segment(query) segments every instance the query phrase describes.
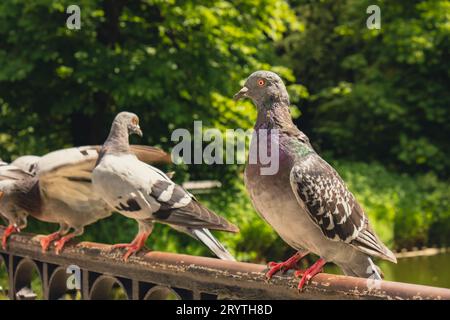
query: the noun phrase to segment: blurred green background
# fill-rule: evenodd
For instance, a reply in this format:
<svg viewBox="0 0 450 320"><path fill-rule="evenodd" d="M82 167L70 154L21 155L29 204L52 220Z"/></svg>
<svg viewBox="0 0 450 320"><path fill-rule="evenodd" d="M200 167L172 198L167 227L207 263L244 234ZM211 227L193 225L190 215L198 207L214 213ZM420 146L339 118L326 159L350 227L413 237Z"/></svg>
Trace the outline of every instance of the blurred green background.
<svg viewBox="0 0 450 320"><path fill-rule="evenodd" d="M233 102L231 98L249 74L257 69L268 69L279 73L285 81L291 94L292 114L299 128L308 135L317 151L337 169L368 213L378 234L389 247L396 249L426 246L447 246L450 241L450 109L449 71L450 1L380 1L350 0L294 1L242 0L235 1L91 0L76 0L81 9L81 30L68 30L66 8L75 1L34 0L2 0L0 4L0 158L8 161L25 154L41 155L52 150L76 145L101 144L107 136L113 116L121 110L133 111L140 116L145 139L133 138L133 142L158 146L170 152L174 144L169 137L175 128L193 129L193 120L202 120L204 127L251 129L256 113L251 102ZM165 169L176 170L175 181L214 179L222 181L223 187L198 196L200 200L239 226L241 234L216 234L240 260L257 262L284 259L293 252L255 213L243 186L243 165L183 165ZM89 227L82 239L110 243L130 241L138 229L135 222L116 215ZM206 248L185 236L159 225L147 243L150 249L209 255ZM375 3L381 7L381 30L368 30L366 7ZM51 232L58 227L37 222L30 218L29 232Z"/></svg>

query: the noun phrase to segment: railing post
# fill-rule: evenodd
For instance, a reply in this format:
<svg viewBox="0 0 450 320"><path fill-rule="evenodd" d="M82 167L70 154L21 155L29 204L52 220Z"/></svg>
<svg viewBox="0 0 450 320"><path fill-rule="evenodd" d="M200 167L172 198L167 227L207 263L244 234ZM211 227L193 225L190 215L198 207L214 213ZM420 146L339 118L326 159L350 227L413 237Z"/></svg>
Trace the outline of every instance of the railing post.
<svg viewBox="0 0 450 320"><path fill-rule="evenodd" d="M82 285L81 292L83 301L84 300L89 300L90 290L90 278L89 280L90 275L88 270L86 269L82 269Z"/></svg>
<svg viewBox="0 0 450 320"><path fill-rule="evenodd" d="M11 254L8 254L8 266L9 286L9 299L11 300L15 300L15 296L14 291L15 293L14 274L14 261L15 257Z"/></svg>
<svg viewBox="0 0 450 320"><path fill-rule="evenodd" d="M131 299L134 300L140 300L140 294L139 281L135 279L132 279L132 288Z"/></svg>
<svg viewBox="0 0 450 320"><path fill-rule="evenodd" d="M42 284L43 296L44 300L49 300L49 274L48 263L45 263L44 261L42 268Z"/></svg>

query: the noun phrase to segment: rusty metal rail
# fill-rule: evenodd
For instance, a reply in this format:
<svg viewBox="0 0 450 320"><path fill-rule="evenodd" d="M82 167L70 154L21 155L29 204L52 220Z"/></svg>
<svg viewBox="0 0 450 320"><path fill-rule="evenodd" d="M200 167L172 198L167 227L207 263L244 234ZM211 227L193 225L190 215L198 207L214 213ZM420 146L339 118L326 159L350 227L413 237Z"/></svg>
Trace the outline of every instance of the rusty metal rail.
<svg viewBox="0 0 450 320"><path fill-rule="evenodd" d="M66 280L69 275L65 269L70 265L77 265L81 270L81 299L108 299L114 286L119 286L125 291L127 299L164 299L170 296L181 299L227 299L231 298L244 299L450 299L450 289L385 281L378 281L327 274L320 274L315 277L303 292L299 293L296 288L298 281L290 274L274 276L269 282L264 277L265 265L226 261L210 258L159 252L144 252L123 262L118 251L110 251L110 246L97 243L82 242L67 246L61 255L57 255L51 250L43 255L39 243L39 236L23 233L10 237L8 251L0 251L0 261L5 263L9 278L9 295L11 299L20 298L20 291L30 287L32 269L36 270L41 280L44 299L58 299L67 292ZM5 229L0 226L0 237Z"/></svg>

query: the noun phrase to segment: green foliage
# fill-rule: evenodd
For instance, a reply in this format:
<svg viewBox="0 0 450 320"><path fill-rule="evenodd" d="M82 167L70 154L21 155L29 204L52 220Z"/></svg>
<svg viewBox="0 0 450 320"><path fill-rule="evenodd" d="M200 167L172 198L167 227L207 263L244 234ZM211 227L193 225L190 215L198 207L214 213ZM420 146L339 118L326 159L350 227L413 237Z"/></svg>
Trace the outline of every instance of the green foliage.
<svg viewBox="0 0 450 320"><path fill-rule="evenodd" d="M303 32L295 32L286 37L281 46L287 64L291 65L299 81L307 87L310 93L309 99L302 104L303 115L300 124L320 148L331 152L335 158L344 158L362 161L375 160L395 169L412 173L434 171L441 177L449 178L450 161L449 157L450 115L448 108L450 104L449 85L450 62L448 58L450 29L450 2L445 0L411 1L358 1L352 0L338 1L328 0L317 2L293 1L300 20L305 27ZM381 30L366 29L366 7L376 3L381 9Z"/></svg>
<svg viewBox="0 0 450 320"><path fill-rule="evenodd" d="M120 109L139 113L145 138L137 142L160 146L167 150L174 146L169 136L175 128L193 129L193 120L202 120L205 128L251 128L257 113L250 102L235 103L231 99L246 76L257 69L270 69L280 74L286 82L291 98L293 115L316 147L328 159L337 159L335 165L370 216L374 228L388 245L398 248L413 246L450 243L449 169L450 97L448 93L449 52L449 1L440 0L414 1L299 0L179 1L152 0L138 1L78 0L81 10L81 30L67 30L66 25L68 0L5 0L0 2L0 158L10 160L25 154L43 154L52 150L75 145L98 144L104 141L113 117ZM175 181L206 179L221 180L223 187L208 194L198 196L201 201L239 226L240 234L215 233L240 260L255 261L284 258L292 251L254 211L243 186L241 165L181 165L163 170L176 170ZM115 215L87 228L83 239L113 243L130 241L138 230L135 221ZM150 249L208 255L207 249L192 239L159 224L148 243ZM381 30L369 30L365 27L368 4L378 4L381 8ZM30 219L29 232L53 232L57 227Z"/></svg>
<svg viewBox="0 0 450 320"><path fill-rule="evenodd" d="M252 108L244 109L231 102L232 95L239 88L239 81L256 68L272 68L274 57L272 41L277 40L290 28L296 28L294 15L285 1L272 2L263 0L229 1L211 1L205 4L200 1L78 1L81 11L81 30L67 30L65 8L73 2L48 0L36 1L17 0L0 2L0 105L1 116L0 155L13 158L24 153L43 153L58 147L103 142L112 118L119 110L125 109L136 112L141 116L147 143L169 146L168 137L172 129L177 127L192 128L192 120L199 119L212 126L226 123L229 127L238 119L248 119L253 112ZM34 136L30 141L26 138L31 132ZM221 112L226 105L228 114Z"/></svg>
<svg viewBox="0 0 450 320"><path fill-rule="evenodd" d="M161 146L167 150L174 145L170 140L171 131L176 128L186 128L193 131L193 120L202 120L204 127L217 127L222 131L227 128L250 128L256 114L250 103L236 104L230 99L240 87L240 81L257 68L274 69L291 82L296 82L291 70L277 65L273 42L281 39L284 33L298 28L294 13L285 1L246 0L238 1L133 1L78 1L81 11L81 30L68 30L65 25L67 16L64 9L73 2L44 0L36 1L17 0L0 3L0 143L0 157L9 160L24 154L43 154L54 149L70 146L103 143L113 117L120 110L128 110L139 114L145 137L143 143ZM210 167L202 165L176 166L176 180L221 178L229 193L221 192L212 197L211 203L232 220L243 212L238 202L233 204L235 190L243 191L237 179L241 168L234 165ZM134 221L116 215L88 228L83 239L108 242L131 241L137 229ZM187 237L162 226L158 226L149 242L151 249L206 254L205 249ZM50 232L57 227L30 219L30 232ZM305 96L305 89L299 84L290 88L300 96ZM251 206L246 198L245 207L251 211ZM251 254L254 259L259 248L255 248Z"/></svg>

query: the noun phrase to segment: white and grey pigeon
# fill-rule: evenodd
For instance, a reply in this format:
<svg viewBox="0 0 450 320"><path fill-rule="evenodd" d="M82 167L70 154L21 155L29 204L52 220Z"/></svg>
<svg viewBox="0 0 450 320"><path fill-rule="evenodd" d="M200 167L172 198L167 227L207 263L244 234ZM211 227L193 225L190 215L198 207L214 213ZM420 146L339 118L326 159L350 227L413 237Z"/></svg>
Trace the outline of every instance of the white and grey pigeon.
<svg viewBox="0 0 450 320"><path fill-rule="evenodd" d="M238 228L202 205L189 193L180 186L174 183L166 174L155 168L140 161L129 150L129 135L134 134L142 136L138 118L135 114L127 112L121 112L116 117L112 125L110 133L102 149L98 163L92 174L93 185L97 193L102 196L112 208L125 216L137 220L139 227L139 232L131 244L117 244L114 248L129 248L124 256L125 261L132 254L140 250L144 245L152 230L154 222L165 223L177 230L184 232L202 242L221 259L234 260L230 253L213 236L208 229L234 232L238 232Z"/></svg>
<svg viewBox="0 0 450 320"><path fill-rule="evenodd" d="M282 80L277 74L267 71L257 71L249 76L244 86L235 96L235 100L247 97L253 101L258 111L257 120L254 128L256 136L260 137L259 146L265 145L267 151L271 149L270 143L275 143L279 153L272 161L279 161L279 170L273 175L264 175L260 168L267 166L262 164L259 157L252 163L248 163L245 170L245 184L254 206L263 219L270 224L285 242L298 251L294 256L282 263L269 263L271 268L267 274L269 278L278 271L294 268L299 260L310 252L317 254L320 258L316 263L304 272L298 272L297 275L302 274L299 289L316 274L320 272L325 262L335 262L347 275L377 279L380 279L380 269L373 264L371 257L378 257L396 263L396 257L379 239L371 227L366 214L337 172L314 151L306 135L295 126L290 115L288 93ZM252 139L250 150L255 150L256 139Z"/></svg>
<svg viewBox="0 0 450 320"><path fill-rule="evenodd" d="M27 219L29 215L41 221L60 224L60 230L41 239L41 245L44 252L54 240L59 240L55 243L57 254L61 251L67 241L82 234L86 226L111 215L111 209L93 190L91 180L91 174L99 155L100 146L87 146L59 150L50 153L40 158L27 156L16 160L10 165L0 169L0 189L0 206L2 214L10 222L2 240L2 244L5 249L7 239L12 232L17 232L26 227ZM143 160L151 162L161 162L168 161L169 155L157 148L142 146L131 146L132 151ZM69 233L72 228L73 232Z"/></svg>

